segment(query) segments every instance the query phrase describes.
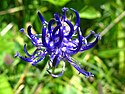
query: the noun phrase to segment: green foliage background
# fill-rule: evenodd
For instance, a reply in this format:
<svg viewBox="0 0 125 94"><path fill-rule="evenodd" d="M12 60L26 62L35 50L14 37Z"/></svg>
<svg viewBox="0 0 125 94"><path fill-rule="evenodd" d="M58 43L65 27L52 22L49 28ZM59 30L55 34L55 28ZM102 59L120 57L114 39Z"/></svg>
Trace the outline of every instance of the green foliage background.
<svg viewBox="0 0 125 94"><path fill-rule="evenodd" d="M0 3L0 94L125 94L125 0L31 0L33 1L25 0L1 0ZM64 7L73 8L79 11L81 21L80 26L84 36L90 33L90 30L94 30L96 33L101 32L102 38L99 42L97 46L90 50L72 56L83 65L88 71L92 72L95 76L91 78L86 79L82 74L79 75L77 71L69 64L67 62L65 72L63 76L58 78L52 78L46 71L47 62L48 58L46 58L35 67L32 66L26 62L23 61L18 58L14 58L14 54L18 51L23 55L25 55L23 51L23 47L25 43L28 45L28 51L31 53L34 49L32 45L30 40L23 34L19 32L19 29L23 27L26 29L29 24L33 26L33 30L37 33L41 33L41 29L42 27L39 19L37 13L38 9L42 13L46 20L48 21L52 18L54 13L57 12L61 13L61 9Z"/></svg>

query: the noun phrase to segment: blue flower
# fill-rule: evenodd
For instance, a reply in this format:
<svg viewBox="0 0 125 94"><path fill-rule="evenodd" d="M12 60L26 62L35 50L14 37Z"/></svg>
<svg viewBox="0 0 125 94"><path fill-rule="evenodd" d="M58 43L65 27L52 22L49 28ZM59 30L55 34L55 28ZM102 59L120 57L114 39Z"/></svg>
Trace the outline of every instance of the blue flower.
<svg viewBox="0 0 125 94"><path fill-rule="evenodd" d="M22 56L17 52L14 57L18 57L23 60L32 64L33 66L44 59L47 54L50 58L50 60L48 63L49 67L47 70L47 71L51 76L56 77L62 76L63 72L64 74L65 63L64 64L62 70L63 71L59 74L54 74L54 73L49 71L49 69L54 69L59 65L60 61L68 62L80 73L86 76L86 77L95 76L91 73L86 71L81 64L74 60L71 56L76 53L91 49L93 47L97 44L99 39L101 39L100 34L95 34L94 30L93 32L92 30L89 35L85 37L83 37L79 26L80 22L80 18L78 12L72 8L70 8L70 10L74 12L76 16L76 20L74 25L66 16L66 14L69 9L65 7L62 9L63 15L59 16L59 14L55 13L54 16L49 22L45 21L43 17L39 11L38 10L38 15L41 21L42 25L42 34L32 34L30 25L27 29L28 34L25 33L23 28L19 30L22 32L29 38L36 49L35 50L32 54L29 54L27 50L26 43L24 46L24 52L25 52L27 56L24 57ZM90 43L86 40L93 35L95 37L95 41Z"/></svg>

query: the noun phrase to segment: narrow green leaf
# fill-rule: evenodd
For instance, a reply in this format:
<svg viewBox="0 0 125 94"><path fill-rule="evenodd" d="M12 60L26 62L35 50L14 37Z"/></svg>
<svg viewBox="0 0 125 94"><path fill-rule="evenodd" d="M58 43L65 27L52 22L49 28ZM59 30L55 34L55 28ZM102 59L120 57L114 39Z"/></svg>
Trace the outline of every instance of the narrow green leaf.
<svg viewBox="0 0 125 94"><path fill-rule="evenodd" d="M43 1L48 1L50 3L55 5L56 6L63 6L71 0L60 0L62 1L58 0L45 0Z"/></svg>
<svg viewBox="0 0 125 94"><path fill-rule="evenodd" d="M80 18L93 19L101 17L101 13L93 7L91 6L86 6L79 11L80 17Z"/></svg>
<svg viewBox="0 0 125 94"><path fill-rule="evenodd" d="M105 58L109 58L114 56L114 55L119 53L119 51L125 51L125 48L116 48L118 49L113 49L101 51L98 53L99 56Z"/></svg>
<svg viewBox="0 0 125 94"><path fill-rule="evenodd" d="M11 87L8 81L7 82L7 78L4 76L0 76L0 94L13 94L12 88Z"/></svg>

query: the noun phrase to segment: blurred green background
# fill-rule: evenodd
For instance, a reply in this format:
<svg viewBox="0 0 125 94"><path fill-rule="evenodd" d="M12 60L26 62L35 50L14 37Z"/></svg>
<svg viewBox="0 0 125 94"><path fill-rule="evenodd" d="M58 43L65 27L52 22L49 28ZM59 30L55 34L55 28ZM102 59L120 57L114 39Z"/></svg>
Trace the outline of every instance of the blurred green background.
<svg viewBox="0 0 125 94"><path fill-rule="evenodd" d="M33 1L25 0L0 0L0 94L125 94L125 0L31 0ZM47 21L48 21L52 18L54 13L57 12L61 14L61 10L63 7L74 8L79 12L81 20L80 25L82 31L84 36L88 35L90 32L90 30L94 30L96 33L101 32L102 38L99 42L93 49L72 56L83 65L88 71L92 72L95 76L87 79L81 74L79 75L77 71L69 64L67 62L65 72L63 76L58 78L54 78L49 75L46 71L46 67L48 58L46 58L35 67L32 66L26 62L23 61L18 58L14 58L14 54L18 51L24 56L23 47L25 43L28 45L28 51L31 53L34 49L31 42L24 34L19 32L19 29L23 27L26 29L29 24L33 26L33 30L37 33L41 33L42 26L37 14L38 10L39 10Z"/></svg>

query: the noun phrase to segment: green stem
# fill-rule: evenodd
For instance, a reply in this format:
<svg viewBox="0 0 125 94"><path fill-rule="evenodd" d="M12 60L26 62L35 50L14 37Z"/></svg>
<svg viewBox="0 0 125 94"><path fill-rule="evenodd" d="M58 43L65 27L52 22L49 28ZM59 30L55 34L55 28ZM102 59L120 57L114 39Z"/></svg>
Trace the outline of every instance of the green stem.
<svg viewBox="0 0 125 94"><path fill-rule="evenodd" d="M105 35L113 26L114 28L114 25L118 23L125 15L125 11L124 11L112 22L101 32L101 36Z"/></svg>

